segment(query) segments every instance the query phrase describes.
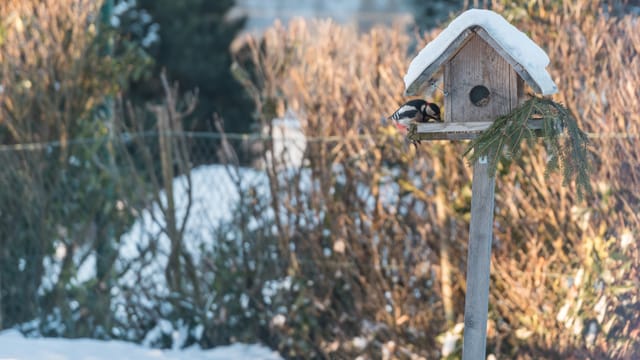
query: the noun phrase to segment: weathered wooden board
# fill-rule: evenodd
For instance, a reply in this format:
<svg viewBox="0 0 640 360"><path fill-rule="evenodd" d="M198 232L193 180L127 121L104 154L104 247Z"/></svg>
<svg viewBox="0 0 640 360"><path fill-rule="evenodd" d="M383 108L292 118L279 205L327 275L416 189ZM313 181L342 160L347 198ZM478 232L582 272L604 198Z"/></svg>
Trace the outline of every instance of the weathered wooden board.
<svg viewBox="0 0 640 360"><path fill-rule="evenodd" d="M463 360L476 360L485 358L488 305L489 295L491 248L493 233L495 178L489 176L487 160L481 158L474 164L472 186L471 213L471 219L468 249L463 344Z"/></svg>
<svg viewBox="0 0 640 360"><path fill-rule="evenodd" d="M405 90L405 96L413 96L424 93L426 92L426 88L431 85L431 81L442 71L442 65L455 55L458 50L465 45L465 44L474 33L473 29L467 29L459 35L435 61L423 71L410 87Z"/></svg>
<svg viewBox="0 0 640 360"><path fill-rule="evenodd" d="M448 123L422 123L416 125L416 132L410 136L410 140L463 140L474 139L483 131L489 128L493 122L489 121L480 121L478 122ZM528 127L535 131L543 129L543 120L532 119L528 121Z"/></svg>
<svg viewBox="0 0 640 360"><path fill-rule="evenodd" d="M445 122L439 123L423 123L417 124L417 132L420 133L452 132L477 132L485 130L492 125L492 121L484 121L482 122L472 122L450 123Z"/></svg>
<svg viewBox="0 0 640 360"><path fill-rule="evenodd" d="M448 123L431 123L417 124L416 133L409 138L412 140L465 140L472 139L478 136L480 132L484 131L491 126L492 122L486 122Z"/></svg>
<svg viewBox="0 0 640 360"><path fill-rule="evenodd" d="M466 44L458 52L452 59L444 64L445 105L445 122L480 122L510 113L514 109L513 103L518 97L517 79L518 75L510 64L480 36L473 32ZM490 95L485 105L481 106L474 105L470 99L470 91L477 86L485 86L489 91Z"/></svg>

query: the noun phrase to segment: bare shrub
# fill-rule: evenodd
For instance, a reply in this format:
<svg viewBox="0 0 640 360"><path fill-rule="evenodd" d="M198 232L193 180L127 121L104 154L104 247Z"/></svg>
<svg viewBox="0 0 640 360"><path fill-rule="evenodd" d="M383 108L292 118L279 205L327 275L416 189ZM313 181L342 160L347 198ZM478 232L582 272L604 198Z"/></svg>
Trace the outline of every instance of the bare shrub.
<svg viewBox="0 0 640 360"><path fill-rule="evenodd" d="M296 21L287 29L277 25L266 33L263 39L248 38L238 56L239 63L248 62L246 72L238 71L253 95L265 126L286 107L299 118L309 143L305 156L308 166L293 172L268 169L279 230L281 258L287 261L290 271L304 286L303 296L310 305L302 316L293 309L288 315L288 328L275 330L283 338L278 344L286 355L299 356L311 352L319 356L352 356L364 352L376 353L392 344L397 354L420 354L431 357L438 353L435 337L445 326L445 318L438 278L441 268L438 253L445 240L464 238L467 231L456 223L466 223L463 206L458 213L451 201L468 190L469 178L463 160L455 158L457 144L440 144L420 150L418 155L402 141L394 129L380 123L401 101L403 68L406 64L409 38L399 30L376 29L360 37L353 30L324 21L310 22ZM454 242L446 246L451 259L462 259L463 243ZM459 307L461 286L455 286L447 299ZM447 186L456 186L455 194L447 192ZM461 261L453 266L461 269L465 263ZM448 168L443 168L439 161L446 161ZM294 339L292 347L287 340Z"/></svg>
<svg viewBox="0 0 640 360"><path fill-rule="evenodd" d="M117 209L120 199L114 147L107 135L114 135L112 125L109 121L109 96L117 93L135 70L141 72L143 59L130 49L121 49L111 31L98 20L100 2L81 0L62 0L26 1L9 0L0 2L0 142L3 168L0 172L0 241L2 270L0 274L0 328L50 316L57 321L50 321L50 331L41 328L43 333L105 337L111 324L108 315L115 238L125 231L131 216ZM76 262L87 258L92 251L99 255L95 265L96 277L80 287L70 283L77 272ZM113 52L109 55L105 47L113 45ZM93 142L85 141L90 137L97 137Z"/></svg>
<svg viewBox="0 0 640 360"><path fill-rule="evenodd" d="M304 287L303 293L308 304L303 315L291 309L286 327L274 330L283 354L347 357L369 352L374 358L387 351L400 358L441 356L436 338L462 319L471 170L459 156L463 144L431 143L414 152L382 121L402 100L402 77L411 57L407 52L410 39L398 29L375 29L360 37L351 29L328 22L294 21L287 29L277 24L261 38L247 38L237 48L237 73L251 92L265 127L286 109L295 113L310 143L305 154L308 167L293 173L268 168L280 244L281 258ZM638 352L637 323L637 272L638 201L635 189L639 189L637 139L626 134L638 134L638 22L631 17L605 17L598 6L581 1L575 5L540 2L517 24L548 52L553 61L549 68L561 91L554 99L565 103L579 119L583 128L594 133L592 180L596 193L584 203L578 203L572 185L564 187L559 176L545 177L546 157L543 144L528 150L515 168L502 164L498 177L488 347L496 355L521 358L576 356L627 358ZM425 42L437 35L437 30L419 41Z"/></svg>

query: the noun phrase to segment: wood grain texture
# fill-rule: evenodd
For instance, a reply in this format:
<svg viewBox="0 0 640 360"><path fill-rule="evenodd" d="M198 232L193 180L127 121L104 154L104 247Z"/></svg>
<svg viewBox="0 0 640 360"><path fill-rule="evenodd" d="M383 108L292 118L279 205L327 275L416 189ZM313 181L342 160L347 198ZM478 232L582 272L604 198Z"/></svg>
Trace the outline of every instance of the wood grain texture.
<svg viewBox="0 0 640 360"><path fill-rule="evenodd" d="M420 133L453 132L476 132L486 130L494 122L490 121L484 121L482 122L476 122L454 123L423 123L417 124L417 132Z"/></svg>
<svg viewBox="0 0 640 360"><path fill-rule="evenodd" d="M483 131L489 128L494 123L491 121L483 121L479 122L449 123L424 123L416 125L416 131L414 135L412 135L411 140L463 140L474 139ZM532 119L528 121L528 127L533 130L539 135L537 131L543 129L543 121L538 119Z"/></svg>
<svg viewBox="0 0 640 360"><path fill-rule="evenodd" d="M434 133L424 133L418 134L411 139L423 141L448 140L454 141L461 140L470 140L474 139L480 135L480 132L459 132L461 133L453 132L438 132Z"/></svg>
<svg viewBox="0 0 640 360"><path fill-rule="evenodd" d="M444 122L448 123L452 122L451 118L453 101L452 103L451 98L450 92L452 76L451 71L451 66L450 62L447 62L444 67L443 74L443 83L445 96L444 97L444 114L441 115Z"/></svg>
<svg viewBox="0 0 640 360"><path fill-rule="evenodd" d="M513 104L517 102L517 81L512 80L518 77L513 68L501 55L498 51L491 46L480 36L474 33L459 51L447 64L445 71L445 90L448 94L445 98L445 122L466 122L483 121L507 114L513 109ZM490 93L489 103L480 107L473 104L469 98L470 89L478 85L482 85L489 89Z"/></svg>
<svg viewBox="0 0 640 360"><path fill-rule="evenodd" d="M501 55L514 69L517 74L521 77L526 80L527 84L537 93L542 93L541 87L539 85L528 72L523 65L518 62L496 42L490 34L480 27L477 31L477 34L481 37Z"/></svg>
<svg viewBox="0 0 640 360"><path fill-rule="evenodd" d="M463 348L463 360L486 359L486 339L490 278L491 247L493 232L494 203L495 187L495 178L488 176L488 164L478 160L474 165L472 188L470 236L468 249L465 306Z"/></svg>
<svg viewBox="0 0 640 360"><path fill-rule="evenodd" d="M427 87L431 85L430 82L442 69L442 65L446 63L458 50L464 46L469 39L474 33L471 29L465 29L455 40L451 42L447 48L436 60L423 70L413 83L409 85L405 92L405 96L413 96L424 93Z"/></svg>

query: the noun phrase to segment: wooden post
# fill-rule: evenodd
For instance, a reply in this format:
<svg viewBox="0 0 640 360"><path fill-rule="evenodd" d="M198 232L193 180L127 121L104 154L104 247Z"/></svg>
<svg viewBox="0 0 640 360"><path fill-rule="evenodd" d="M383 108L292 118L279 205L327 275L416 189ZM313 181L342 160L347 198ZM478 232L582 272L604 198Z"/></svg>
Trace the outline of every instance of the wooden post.
<svg viewBox="0 0 640 360"><path fill-rule="evenodd" d="M473 173L471 209L470 237L468 249L465 308L464 319L463 360L480 359L484 360L486 355L486 341L490 271L491 248L493 229L495 178L489 176L488 169L488 162L486 157L482 157L474 164Z"/></svg>

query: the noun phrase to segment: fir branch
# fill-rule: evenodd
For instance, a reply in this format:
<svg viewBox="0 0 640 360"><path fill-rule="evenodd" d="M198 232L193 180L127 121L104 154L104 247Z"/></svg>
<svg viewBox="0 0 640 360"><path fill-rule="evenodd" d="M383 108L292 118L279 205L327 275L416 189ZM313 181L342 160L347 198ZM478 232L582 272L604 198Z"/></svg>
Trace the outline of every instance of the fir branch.
<svg viewBox="0 0 640 360"><path fill-rule="evenodd" d="M552 171L562 170L565 185L572 181L576 183L578 198L582 199L584 195L592 192L589 176L588 149L589 144L587 135L578 127L577 122L566 107L549 99L538 97L532 97L508 115L498 117L488 129L470 143L464 154L472 163L487 155L489 176L495 176L500 159L512 160L519 157L522 152L522 142L526 141L531 147L539 136L543 137L549 156L545 173L547 177ZM534 131L529 125L529 120L538 120L542 122L540 130Z"/></svg>

